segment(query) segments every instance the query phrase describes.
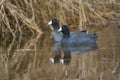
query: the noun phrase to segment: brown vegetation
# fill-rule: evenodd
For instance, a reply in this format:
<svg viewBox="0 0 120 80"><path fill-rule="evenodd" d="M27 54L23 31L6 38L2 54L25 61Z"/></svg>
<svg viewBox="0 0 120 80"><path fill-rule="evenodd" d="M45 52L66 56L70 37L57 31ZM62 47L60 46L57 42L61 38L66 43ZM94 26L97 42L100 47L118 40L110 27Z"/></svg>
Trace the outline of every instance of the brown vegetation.
<svg viewBox="0 0 120 80"><path fill-rule="evenodd" d="M50 19L55 18L59 19L61 24L67 24L72 27L81 30L88 28L89 29L94 29L100 31L98 30L109 29L118 28L120 27L115 27L120 25L120 1L118 0L0 0L0 80L63 80L70 79L80 80L78 79L85 80L114 80L112 79L119 80L120 78L120 71L119 67L120 65L119 54L115 54L120 52L119 51L119 45L118 48L114 47L117 43L114 41L120 40L120 38L115 37L115 38L108 34L110 37L112 45L108 44L111 46L104 46L107 45L103 43L102 48L106 48L111 49L107 52L101 51L93 53L82 55L79 57L75 55L72 58L74 61L68 66L57 64L54 65L54 66L50 64L48 60L52 53L51 47L51 44L48 37L47 38L40 38L43 31L44 32L48 31L47 23ZM110 40L106 38L107 36L105 38L106 42L109 42ZM43 48L40 47L42 46Z"/></svg>

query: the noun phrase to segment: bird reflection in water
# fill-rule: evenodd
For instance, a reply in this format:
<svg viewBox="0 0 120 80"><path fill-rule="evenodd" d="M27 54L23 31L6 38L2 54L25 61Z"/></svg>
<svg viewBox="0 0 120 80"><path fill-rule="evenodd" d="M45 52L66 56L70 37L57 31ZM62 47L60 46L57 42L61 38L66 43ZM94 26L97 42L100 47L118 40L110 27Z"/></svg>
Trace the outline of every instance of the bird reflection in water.
<svg viewBox="0 0 120 80"><path fill-rule="evenodd" d="M59 20L55 19L53 19L49 21L48 24L48 25L52 25L53 31L52 30L52 35L54 43L54 51L55 55L54 58L50 58L50 61L53 63L58 63L60 62L66 64L70 63L71 59L71 54L73 54L77 52L78 53L82 53L88 51L90 51L97 48L96 41L98 37L98 34L88 34L88 31L87 30L79 32L73 31L75 32L70 32L70 30L68 26L67 25L63 25L61 28L60 25ZM62 59L61 54L62 50L64 54L64 56Z"/></svg>
<svg viewBox="0 0 120 80"><path fill-rule="evenodd" d="M51 63L56 63L69 64L71 61L71 55L75 54L79 54L84 53L90 51L92 51L98 49L98 47L96 43L95 41L95 43L82 45L61 45L61 43L55 43L53 47L54 49L55 56L52 58L50 58ZM63 53L62 52L63 51L64 55L63 59L61 54Z"/></svg>

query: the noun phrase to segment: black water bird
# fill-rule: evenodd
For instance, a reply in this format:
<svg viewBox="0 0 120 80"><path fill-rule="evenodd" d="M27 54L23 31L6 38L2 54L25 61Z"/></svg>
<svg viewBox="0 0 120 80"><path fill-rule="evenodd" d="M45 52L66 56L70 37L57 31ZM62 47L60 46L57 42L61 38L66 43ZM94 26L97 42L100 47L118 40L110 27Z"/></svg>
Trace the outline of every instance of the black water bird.
<svg viewBox="0 0 120 80"><path fill-rule="evenodd" d="M97 37L98 39L98 34L89 34L83 33L83 34L80 32L70 32L69 27L66 25L61 26L63 27L59 27L61 28L57 31L62 32L63 36L62 41L63 44L70 45L88 45L94 43L96 43Z"/></svg>

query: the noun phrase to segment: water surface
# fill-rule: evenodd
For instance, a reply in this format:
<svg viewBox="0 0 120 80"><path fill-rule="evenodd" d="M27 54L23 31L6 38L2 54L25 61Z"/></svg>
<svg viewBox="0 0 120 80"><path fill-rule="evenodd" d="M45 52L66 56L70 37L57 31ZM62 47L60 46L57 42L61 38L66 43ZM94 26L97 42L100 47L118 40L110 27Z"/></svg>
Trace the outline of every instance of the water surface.
<svg viewBox="0 0 120 80"><path fill-rule="evenodd" d="M50 33L46 32L40 37L36 38L36 37L29 39L27 43L24 44L24 47L10 50L10 47L5 51L4 47L1 47L0 52L0 70L1 68L0 75L0 80L119 80L120 78L120 31L118 30L113 30L109 31L99 31L99 37L97 41L97 43L98 49L86 51L79 54L75 54L69 55L67 53L67 57L70 59L69 64L63 64L59 62L55 64L53 64L50 62L50 58L55 56L54 51L54 45L51 38L50 37ZM61 57L64 57L64 51L61 51ZM14 42L10 44L12 45Z"/></svg>

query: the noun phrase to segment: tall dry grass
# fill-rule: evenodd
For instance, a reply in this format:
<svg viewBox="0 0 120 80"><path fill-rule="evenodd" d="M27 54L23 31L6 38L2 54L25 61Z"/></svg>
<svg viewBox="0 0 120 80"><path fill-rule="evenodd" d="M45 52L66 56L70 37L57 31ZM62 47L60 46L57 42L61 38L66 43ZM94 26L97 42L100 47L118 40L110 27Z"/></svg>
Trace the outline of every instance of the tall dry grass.
<svg viewBox="0 0 120 80"><path fill-rule="evenodd" d="M90 53L90 54L81 55L80 57L76 56L72 58L75 60L71 62L70 66L66 66L57 64L52 66L51 67L49 62L48 61L50 54L48 53L52 53L51 48L48 48L48 43L50 46L50 44L47 40L49 39L40 39L40 37L43 31L48 31L47 23L50 19L55 18L59 19L61 24L68 24L69 26L73 26L78 29L81 30L88 28L102 29L114 27L119 25L120 17L120 1L118 0L0 0L0 54L0 73L0 79L13 80L38 80L36 79L43 80L49 80L47 79L55 80L76 79L91 80L96 79L94 80L99 80L108 79L106 80L114 79L118 80L120 79L119 74L119 55L114 53L112 59L111 56L106 58L107 54L100 51L98 55ZM116 53L113 46L113 50L108 51L111 52ZM40 48L40 51L38 50L38 46L41 46L41 44L43 48ZM104 56L107 60L103 61ZM40 44L38 40L42 41L41 42ZM113 61L113 64L109 62ZM111 45L115 46L114 43ZM46 50L42 49L46 48ZM118 50L117 53L119 52ZM87 59L90 58L92 59ZM110 67L108 66L111 65ZM114 73L111 72L113 71Z"/></svg>
<svg viewBox="0 0 120 80"><path fill-rule="evenodd" d="M2 41L6 41L4 39L4 37L9 37L7 38L11 41L7 43L13 42L13 44L18 37L16 36L20 36L18 40L16 41L19 43L19 47L23 38L21 38L25 35L30 37L31 36L37 33L38 34L42 34L42 30L48 30L44 27L47 26L47 23L50 19L55 18L59 19L61 24L68 24L69 26L73 26L77 28L79 28L79 30L82 30L87 28L96 27L101 29L101 26L108 27L108 24L114 25L112 24L118 24L119 26L120 14L119 16L120 10L119 12L120 7L119 0L105 0L107 1L101 0L96 0L92 1L86 0L63 0L59 1L53 0L19 0L21 1L13 0L1 0L0 3L0 18L1 16L0 25L2 30L1 32L3 39Z"/></svg>

